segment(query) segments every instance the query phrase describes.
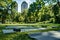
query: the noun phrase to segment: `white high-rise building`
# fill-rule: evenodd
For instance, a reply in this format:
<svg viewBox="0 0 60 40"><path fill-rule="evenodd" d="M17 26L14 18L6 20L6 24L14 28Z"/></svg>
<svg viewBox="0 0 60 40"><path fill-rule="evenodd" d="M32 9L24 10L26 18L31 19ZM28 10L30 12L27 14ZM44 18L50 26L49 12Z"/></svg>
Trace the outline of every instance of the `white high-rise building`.
<svg viewBox="0 0 60 40"><path fill-rule="evenodd" d="M23 1L21 5L21 12L22 12L27 9L28 9L28 3L25 1Z"/></svg>

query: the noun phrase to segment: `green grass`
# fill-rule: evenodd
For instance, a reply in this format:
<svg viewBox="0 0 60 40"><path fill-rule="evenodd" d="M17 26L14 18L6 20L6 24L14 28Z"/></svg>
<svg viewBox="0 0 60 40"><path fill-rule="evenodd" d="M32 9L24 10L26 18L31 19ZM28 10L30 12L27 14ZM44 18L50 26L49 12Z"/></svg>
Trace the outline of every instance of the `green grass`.
<svg viewBox="0 0 60 40"><path fill-rule="evenodd" d="M60 24L53 24L49 23L51 24L0 24L1 25L15 25L26 26L30 26L28 25L32 26L43 25L60 25Z"/></svg>
<svg viewBox="0 0 60 40"><path fill-rule="evenodd" d="M25 34L21 34L17 32L17 33L5 34L0 34L0 40L33 40L33 39L29 37L29 36Z"/></svg>

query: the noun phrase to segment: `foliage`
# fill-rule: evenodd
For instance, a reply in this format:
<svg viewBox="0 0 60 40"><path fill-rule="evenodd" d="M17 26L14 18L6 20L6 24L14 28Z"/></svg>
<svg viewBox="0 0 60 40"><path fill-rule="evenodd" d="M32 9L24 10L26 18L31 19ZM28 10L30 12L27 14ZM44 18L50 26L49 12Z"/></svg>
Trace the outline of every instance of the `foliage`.
<svg viewBox="0 0 60 40"><path fill-rule="evenodd" d="M52 9L54 13L55 19L55 23L60 23L60 16L59 18L60 12L59 14L60 8L59 10L60 6L59 1L57 4L52 7Z"/></svg>
<svg viewBox="0 0 60 40"><path fill-rule="evenodd" d="M53 5L53 3L55 3L56 2L56 0L53 0L53 1L52 0L50 4L48 3L48 5L45 5L45 2L43 0L36 0L36 2L33 2L32 4L30 4L30 6L28 10L27 9L22 12L22 13L18 13L17 10L15 9L17 7L18 4L17 3L16 1L8 0L7 1L1 0L1 2L0 2L0 18L2 21L0 22L5 23L6 20L12 21L11 22L18 22L18 23L23 22L23 23L37 23L37 22L42 22L42 23L60 23L60 12L59 11L60 11L60 3L58 2L56 4ZM11 8L10 11L12 12L10 14L8 13L8 9L11 6ZM47 2L49 2L50 0L49 1L47 0ZM54 2L52 3L52 2ZM46 1L46 0L45 1ZM8 15L8 16L7 16Z"/></svg>

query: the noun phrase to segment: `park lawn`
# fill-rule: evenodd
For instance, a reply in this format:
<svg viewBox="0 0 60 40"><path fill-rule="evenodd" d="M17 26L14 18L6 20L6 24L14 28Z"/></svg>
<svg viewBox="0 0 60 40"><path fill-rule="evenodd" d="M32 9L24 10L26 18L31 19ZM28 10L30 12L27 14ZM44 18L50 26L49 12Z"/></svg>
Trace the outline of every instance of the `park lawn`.
<svg viewBox="0 0 60 40"><path fill-rule="evenodd" d="M28 25L32 26L43 25L55 25L53 26L58 25L60 25L60 24L54 24L50 23L46 24L37 24L39 23L35 24L31 24L27 23L29 24L0 24L0 26L5 25L3 26L10 25L15 25L26 26L30 26Z"/></svg>
<svg viewBox="0 0 60 40"><path fill-rule="evenodd" d="M33 40L33 39L29 37L29 36L25 34L16 33L12 33L10 34L0 34L0 40Z"/></svg>

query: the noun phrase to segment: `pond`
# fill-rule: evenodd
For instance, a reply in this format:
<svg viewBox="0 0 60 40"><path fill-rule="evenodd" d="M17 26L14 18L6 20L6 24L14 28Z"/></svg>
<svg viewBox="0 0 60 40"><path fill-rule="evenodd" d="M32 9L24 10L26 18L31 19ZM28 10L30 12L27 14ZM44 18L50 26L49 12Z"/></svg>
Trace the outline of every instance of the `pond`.
<svg viewBox="0 0 60 40"><path fill-rule="evenodd" d="M7 26L6 29L1 30L4 32L2 33L8 33L12 32L10 33L20 31L21 32L25 32L37 30L45 30L47 28L39 28L32 26Z"/></svg>
<svg viewBox="0 0 60 40"><path fill-rule="evenodd" d="M50 31L48 32L37 32L28 34L28 36L37 40L60 40L60 31ZM13 29L17 29L15 30L20 29L19 33L20 32L26 32L36 30L44 30L48 28L41 28L43 27L38 28L33 26L7 26L6 29L1 30L4 32L2 33L11 33L18 32L13 30Z"/></svg>
<svg viewBox="0 0 60 40"><path fill-rule="evenodd" d="M47 32L42 32L29 34L29 35L31 38L35 38L37 40L60 40L60 32L56 31L51 31Z"/></svg>

